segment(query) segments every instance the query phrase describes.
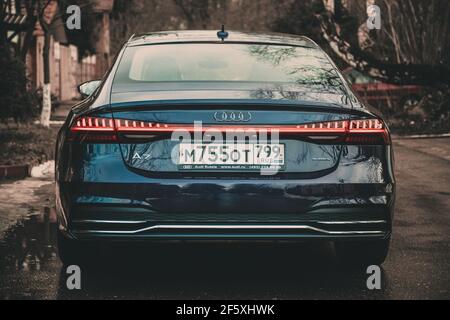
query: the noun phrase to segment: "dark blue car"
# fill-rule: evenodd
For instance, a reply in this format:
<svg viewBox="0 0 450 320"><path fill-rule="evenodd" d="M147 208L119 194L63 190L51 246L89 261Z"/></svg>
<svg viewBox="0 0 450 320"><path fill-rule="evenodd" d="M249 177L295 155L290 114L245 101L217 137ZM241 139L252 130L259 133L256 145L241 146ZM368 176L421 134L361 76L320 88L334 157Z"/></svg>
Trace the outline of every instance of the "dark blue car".
<svg viewBox="0 0 450 320"><path fill-rule="evenodd" d="M97 244L112 241L183 241L236 240L248 242L266 240L307 241L314 240L333 241L339 258L347 262L381 264L387 256L391 236L395 189L392 148L389 131L381 118L358 99L328 56L311 39L291 35L201 31L171 31L135 36L125 44L102 80L85 83L79 88L85 99L74 107L59 133L57 145L56 191L59 222L59 252L63 263L78 263L88 258Z"/></svg>

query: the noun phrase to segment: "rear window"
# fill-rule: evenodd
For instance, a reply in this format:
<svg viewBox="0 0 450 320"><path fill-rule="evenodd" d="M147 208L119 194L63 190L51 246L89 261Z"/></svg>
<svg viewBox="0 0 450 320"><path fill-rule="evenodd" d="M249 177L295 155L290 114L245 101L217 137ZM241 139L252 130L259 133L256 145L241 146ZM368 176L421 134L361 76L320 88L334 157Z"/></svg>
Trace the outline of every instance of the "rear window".
<svg viewBox="0 0 450 320"><path fill-rule="evenodd" d="M173 44L138 46L127 48L121 61L113 85L140 83L179 82L243 82L292 83L302 85L341 85L341 81L336 70L322 51L315 48L269 45L229 44L188 43L190 44Z"/></svg>

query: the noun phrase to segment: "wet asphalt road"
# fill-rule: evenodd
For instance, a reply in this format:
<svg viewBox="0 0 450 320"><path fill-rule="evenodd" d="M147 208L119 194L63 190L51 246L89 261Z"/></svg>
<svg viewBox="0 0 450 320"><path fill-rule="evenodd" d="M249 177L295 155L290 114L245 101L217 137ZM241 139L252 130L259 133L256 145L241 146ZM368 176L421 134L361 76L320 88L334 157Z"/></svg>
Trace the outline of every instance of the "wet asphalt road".
<svg viewBox="0 0 450 320"><path fill-rule="evenodd" d="M0 299L71 299L76 298L201 299L239 299L243 298L284 299L450 299L450 139L399 140L395 142L397 190L398 195L394 228L394 237L389 257L383 268L382 290L370 291L366 288L366 275L364 270L343 270L336 263L332 245L321 243L277 246L265 244L255 246L233 245L211 245L204 247L170 247L160 250L147 246L129 248L116 248L104 256L97 267L82 271L82 290L73 292L66 289L66 275L57 257L55 249L56 237L54 212L51 208L53 188L50 177L0 185ZM21 190L27 191L21 196Z"/></svg>

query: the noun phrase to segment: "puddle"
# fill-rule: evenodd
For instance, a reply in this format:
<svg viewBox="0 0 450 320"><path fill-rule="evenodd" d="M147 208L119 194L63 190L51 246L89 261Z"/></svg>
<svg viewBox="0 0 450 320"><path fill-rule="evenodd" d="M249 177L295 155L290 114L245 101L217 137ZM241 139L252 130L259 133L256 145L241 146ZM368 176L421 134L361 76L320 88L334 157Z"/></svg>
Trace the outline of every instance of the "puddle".
<svg viewBox="0 0 450 320"><path fill-rule="evenodd" d="M20 221L5 232L3 238L0 242L0 271L4 272L19 271L25 272L28 271L39 271L46 267L46 265L57 260L56 245L56 217L55 210L47 208L41 213L33 213Z"/></svg>
<svg viewBox="0 0 450 320"><path fill-rule="evenodd" d="M55 210L47 208L39 213L32 213L15 224L5 231L0 241L0 299L55 299L58 297L59 280L59 275L61 267L57 254L56 246L57 238L56 219Z"/></svg>
<svg viewBox="0 0 450 320"><path fill-rule="evenodd" d="M43 207L50 207L53 202L53 184L50 177L43 179L38 179L32 178L4 183L0 183L0 237L2 240L5 236L5 232L12 228L17 222L28 217L32 213L36 213L43 215Z"/></svg>

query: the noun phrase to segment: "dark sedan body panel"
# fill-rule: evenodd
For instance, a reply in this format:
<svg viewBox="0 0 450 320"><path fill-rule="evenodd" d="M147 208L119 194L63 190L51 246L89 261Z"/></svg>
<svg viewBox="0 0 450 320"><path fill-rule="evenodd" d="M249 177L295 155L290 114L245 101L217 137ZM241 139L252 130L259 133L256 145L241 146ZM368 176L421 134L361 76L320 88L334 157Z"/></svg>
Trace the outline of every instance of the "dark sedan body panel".
<svg viewBox="0 0 450 320"><path fill-rule="evenodd" d="M315 124L326 129L338 124L359 121L372 128L372 120L380 118L358 101L333 65L333 71L321 72L320 84L291 83L212 81L161 82L129 81L115 83L115 77L126 47L154 46L194 42L193 35L197 34L196 44L227 45L214 40L210 33L174 33L170 32L135 38L124 47L97 92L76 106L59 133L57 147L57 205L60 229L65 238L75 240L164 240L239 239L289 240L310 239L339 240L386 240L390 238L395 196L395 180L393 172L393 155L385 127L383 142L368 143L360 134L352 143L332 136L324 140L323 132L306 136L295 133L302 125ZM152 133L136 131L117 132L113 140L77 140L73 128L87 126L84 121L94 122L101 130L106 130L109 122L117 127L122 120L133 128L187 127L199 120L203 126L220 128L225 125L243 128L281 128L278 144L283 146L285 164L276 172L267 176L255 170L208 167L204 169L186 169L179 165L180 159L173 156L173 149L181 158L180 143L172 138L170 133ZM319 50L315 44L306 38L237 34L229 42L271 45L303 46L313 50ZM293 128L294 135L285 128Z"/></svg>
<svg viewBox="0 0 450 320"><path fill-rule="evenodd" d="M229 176L221 174L203 174L199 177L168 176L163 178L152 175L146 175L144 171L134 171L124 163L119 144L95 145L88 144L74 147L69 153L83 155L80 159L74 158L68 171L78 174L68 176L59 183L62 193L70 196L65 207L71 208L65 212L71 222L82 220L99 220L128 221L138 220L153 224L157 221L162 223L225 223L232 224L237 222L244 223L298 223L312 218L312 221L354 221L385 220L383 237L389 235L393 209L394 197L391 187L394 181L392 171L386 161L387 155L376 146L346 146L336 170L319 172L314 175L307 173L299 176L293 175L288 179L277 176L265 178L258 176ZM87 224L72 227L91 227Z"/></svg>

